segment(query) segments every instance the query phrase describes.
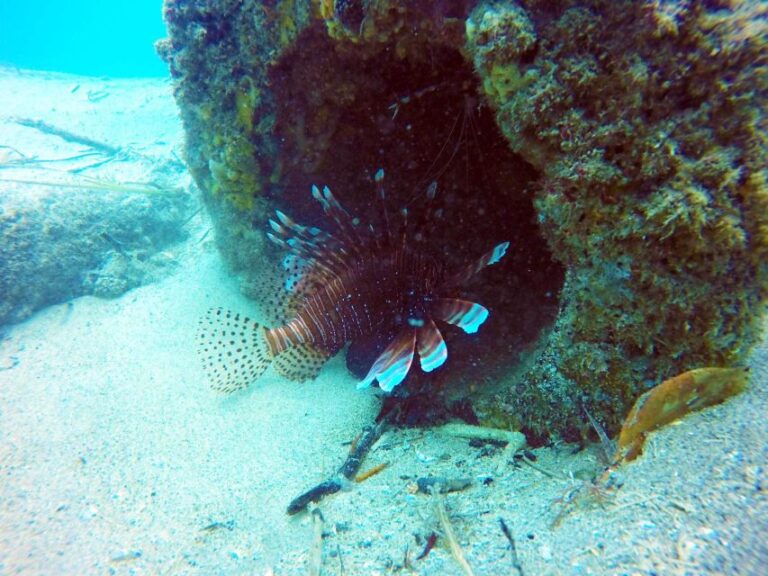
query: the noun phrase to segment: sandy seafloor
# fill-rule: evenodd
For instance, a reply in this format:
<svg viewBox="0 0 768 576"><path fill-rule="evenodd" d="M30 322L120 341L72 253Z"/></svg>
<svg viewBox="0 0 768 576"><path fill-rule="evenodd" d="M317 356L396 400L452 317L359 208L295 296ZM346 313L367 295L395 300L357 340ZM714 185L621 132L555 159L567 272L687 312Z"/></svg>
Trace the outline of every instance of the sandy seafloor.
<svg viewBox="0 0 768 576"><path fill-rule="evenodd" d="M201 574L308 574L313 540L311 515L286 516L285 507L294 496L332 474L347 453L349 443L376 414L378 401L372 393L358 392L340 357L330 362L316 381L297 386L271 373L246 392L225 398L210 391L196 359L194 336L197 320L208 307L221 305L256 315L254 304L240 295L235 279L229 277L209 238L203 238L209 225L198 217L188 240L169 251L178 264L173 275L109 301L86 297L44 309L24 323L3 329L0 355L0 574ZM610 501L573 510L553 529L559 498L596 467L595 451L563 445L535 450L536 463L552 477L516 461L502 449L471 447L468 442L428 430L390 430L376 445L361 469L388 462L383 472L323 501L322 574L368 575L398 573L461 575L442 536L426 559L416 560L430 532L440 533L433 500L410 490L415 478L431 475L474 478L471 488L446 496L445 503L468 561L476 575L621 574L768 574L768 343L762 343L751 356L752 381L747 393L652 434L643 457L619 470L623 484ZM3 115L33 116L52 123L66 116L70 127L118 143L134 140L180 146L181 133L167 81L113 81L5 71L1 79ZM96 104L66 95L75 83L113 94ZM520 567L517 568L497 520L503 518L514 535Z"/></svg>

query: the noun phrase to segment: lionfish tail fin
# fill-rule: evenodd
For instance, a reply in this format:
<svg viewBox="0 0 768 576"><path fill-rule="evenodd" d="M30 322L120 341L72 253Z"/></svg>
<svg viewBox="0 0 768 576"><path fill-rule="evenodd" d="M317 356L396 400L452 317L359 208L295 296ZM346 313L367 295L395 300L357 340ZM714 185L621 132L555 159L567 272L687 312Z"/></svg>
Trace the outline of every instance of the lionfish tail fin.
<svg viewBox="0 0 768 576"><path fill-rule="evenodd" d="M439 330L432 319L427 319L425 324L417 329L417 345L421 369L425 372L430 372L444 364L448 356L446 344Z"/></svg>
<svg viewBox="0 0 768 576"><path fill-rule="evenodd" d="M442 298L437 300L433 312L435 317L462 329L467 333L476 333L480 326L485 322L489 315L488 309L477 303L459 299Z"/></svg>
<svg viewBox="0 0 768 576"><path fill-rule="evenodd" d="M275 368L278 373L290 380L300 382L315 379L329 357L327 353L308 344L297 345L292 346L281 352L275 358Z"/></svg>
<svg viewBox="0 0 768 576"><path fill-rule="evenodd" d="M464 268L449 278L445 285L448 286L460 286L484 268L497 263L504 257L510 244L509 242L504 242L497 245L491 250L484 254L477 260Z"/></svg>
<svg viewBox="0 0 768 576"><path fill-rule="evenodd" d="M414 329L407 329L402 332L391 342L374 363L365 378L358 384L357 389L370 387L373 382L377 380L381 389L386 392L390 392L405 379L411 367L415 353L416 333Z"/></svg>
<svg viewBox="0 0 768 576"><path fill-rule="evenodd" d="M266 371L273 358L266 336L267 330L256 322L240 314L221 308L211 308L200 320L197 333L198 353L212 389L221 392L230 393L246 388Z"/></svg>

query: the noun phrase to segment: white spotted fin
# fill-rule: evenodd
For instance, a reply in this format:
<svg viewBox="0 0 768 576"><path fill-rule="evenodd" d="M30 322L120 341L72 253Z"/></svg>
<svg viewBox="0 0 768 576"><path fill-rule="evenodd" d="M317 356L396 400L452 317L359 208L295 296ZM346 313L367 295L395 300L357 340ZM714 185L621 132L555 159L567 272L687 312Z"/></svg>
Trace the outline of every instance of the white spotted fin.
<svg viewBox="0 0 768 576"><path fill-rule="evenodd" d="M316 378L325 363L329 357L327 353L308 344L294 345L279 353L275 358L274 363L276 371L289 380L300 382Z"/></svg>
<svg viewBox="0 0 768 576"><path fill-rule="evenodd" d="M200 321L197 332L198 352L212 388L218 392L230 393L247 388L250 384L264 373L273 359L266 336L267 330L256 322L240 314L221 308L211 308Z"/></svg>

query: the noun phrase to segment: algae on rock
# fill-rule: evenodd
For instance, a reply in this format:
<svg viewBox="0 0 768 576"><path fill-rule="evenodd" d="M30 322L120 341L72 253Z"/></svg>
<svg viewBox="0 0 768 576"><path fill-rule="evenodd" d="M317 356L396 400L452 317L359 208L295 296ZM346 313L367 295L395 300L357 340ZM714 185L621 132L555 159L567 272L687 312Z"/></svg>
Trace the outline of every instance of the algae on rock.
<svg viewBox="0 0 768 576"><path fill-rule="evenodd" d="M616 427L631 400L644 390L644 384L696 366L741 364L758 334L768 288L766 157L766 2L675 3L606 2L601 0L553 2L534 1L478 4L468 20L468 48L510 146L543 172L535 202L542 230L555 256L568 267L562 309L549 344L551 354L528 374L524 394L504 395L506 406L536 430L562 429L564 420L579 427L581 402ZM530 79L500 99L496 83L497 70L515 70L515 77ZM553 381L572 404L565 414L551 409ZM509 30L517 33L517 41L508 40Z"/></svg>
<svg viewBox="0 0 768 576"><path fill-rule="evenodd" d="M437 177L445 205L444 244L459 261L489 239L513 240L508 262L477 291L492 305L494 321L473 350L453 357L452 376L435 376L435 388L446 379L467 381L479 413L489 422L513 422L536 436L556 433L577 437L588 429L581 406L615 431L633 400L651 383L695 366L741 363L757 337L768 286L768 191L766 187L766 3L734 0L710 3L552 0L429 2L299 0L257 1L166 0L165 13L171 37L159 46L170 65L188 138L187 160L214 217L219 246L233 269L251 277L276 255L264 248L263 231L269 210L288 203L311 222L313 208L305 203L309 183L328 184L357 214L369 207L373 172L384 165L393 202L405 204ZM470 382L501 379L501 385L485 389Z"/></svg>

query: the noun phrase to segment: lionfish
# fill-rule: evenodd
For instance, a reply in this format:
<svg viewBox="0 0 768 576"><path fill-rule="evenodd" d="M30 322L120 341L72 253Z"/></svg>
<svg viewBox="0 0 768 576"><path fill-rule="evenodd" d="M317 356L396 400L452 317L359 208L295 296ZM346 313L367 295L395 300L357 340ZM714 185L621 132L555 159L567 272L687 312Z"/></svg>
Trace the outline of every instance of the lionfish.
<svg viewBox="0 0 768 576"><path fill-rule="evenodd" d="M383 391L390 392L407 377L417 353L422 371L431 372L445 363L449 354L436 320L457 326L468 333L475 333L489 316L489 311L478 303L451 297L452 292L485 267L497 263L505 254L510 242L501 243L472 263L457 270L451 270L420 245L432 214L431 206L436 194L435 181L427 189L427 211L416 225L409 226L407 208L400 210L399 222L391 227L385 199L382 169L374 177L383 220L380 233L373 225L364 226L344 209L327 186L321 191L313 185L312 195L336 226L333 235L314 227L300 225L279 209L270 224L269 239L290 253L287 262L294 262L293 274L286 282L288 323L270 329L240 314L220 308L212 308L201 321L198 334L200 354L212 388L226 393L245 388L273 364L280 374L297 381L315 378L326 360L336 354L347 343L395 326L395 336L376 359L358 388L370 387L376 380Z"/></svg>

